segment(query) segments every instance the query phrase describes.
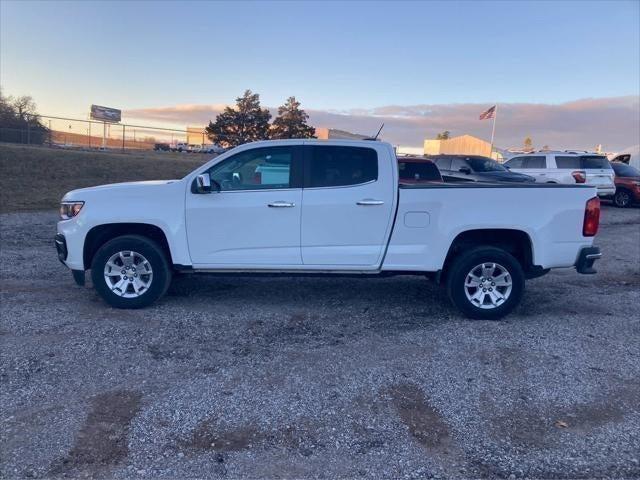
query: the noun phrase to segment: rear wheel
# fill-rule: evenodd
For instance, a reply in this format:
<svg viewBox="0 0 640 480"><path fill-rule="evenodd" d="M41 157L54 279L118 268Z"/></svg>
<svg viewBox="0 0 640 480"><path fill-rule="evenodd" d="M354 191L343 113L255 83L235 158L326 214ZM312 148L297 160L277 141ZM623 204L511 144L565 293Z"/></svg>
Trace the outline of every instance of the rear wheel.
<svg viewBox="0 0 640 480"><path fill-rule="evenodd" d="M92 262L92 279L94 287L103 299L112 306L118 308L142 308L149 305L161 297L168 289L171 279L171 271L164 252L157 243L145 237L132 235L118 237L109 241L100 248L95 255Z"/></svg>
<svg viewBox="0 0 640 480"><path fill-rule="evenodd" d="M521 265L512 255L501 249L493 247L477 247L462 254L454 260L447 276L447 292L453 304L467 317L475 319L499 319L511 312L519 303L522 297L525 279Z"/></svg>
<svg viewBox="0 0 640 480"><path fill-rule="evenodd" d="M630 192L624 189L621 188L617 189L613 199L614 203L617 207L623 208L630 207L632 198Z"/></svg>

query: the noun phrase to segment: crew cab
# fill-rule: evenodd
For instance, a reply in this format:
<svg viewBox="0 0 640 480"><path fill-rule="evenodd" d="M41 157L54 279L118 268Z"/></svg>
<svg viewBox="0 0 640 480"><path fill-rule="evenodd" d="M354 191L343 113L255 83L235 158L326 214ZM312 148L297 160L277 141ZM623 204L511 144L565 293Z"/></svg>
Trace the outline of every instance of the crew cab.
<svg viewBox="0 0 640 480"><path fill-rule="evenodd" d="M201 272L258 274L355 275L372 277L399 274L423 275L445 285L450 300L470 318L495 319L508 314L521 300L526 278L538 277L553 268L575 267L579 273L595 273L592 263L602 255L592 243L598 228L600 204L594 187L582 185L552 185L492 183L437 183L399 184L398 162L391 144L377 141L305 140L280 140L245 144L216 157L179 180L124 183L75 190L64 195L55 241L59 258L72 272L77 283L84 285L85 271L90 269L93 286L109 305L121 308L144 308L165 294L174 272Z"/></svg>

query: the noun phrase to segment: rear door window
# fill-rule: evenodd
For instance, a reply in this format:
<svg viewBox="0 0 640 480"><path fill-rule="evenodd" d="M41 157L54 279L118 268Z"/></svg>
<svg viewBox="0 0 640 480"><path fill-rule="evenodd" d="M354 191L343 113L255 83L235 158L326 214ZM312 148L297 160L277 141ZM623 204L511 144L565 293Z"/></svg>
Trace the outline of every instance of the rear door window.
<svg viewBox="0 0 640 480"><path fill-rule="evenodd" d="M529 156L525 158L522 168L529 169L542 169L546 168L546 157L542 156Z"/></svg>
<svg viewBox="0 0 640 480"><path fill-rule="evenodd" d="M311 188L318 187L331 187L356 185L378 180L378 159L376 150L364 147L330 146L308 146L307 150L305 170L305 187Z"/></svg>

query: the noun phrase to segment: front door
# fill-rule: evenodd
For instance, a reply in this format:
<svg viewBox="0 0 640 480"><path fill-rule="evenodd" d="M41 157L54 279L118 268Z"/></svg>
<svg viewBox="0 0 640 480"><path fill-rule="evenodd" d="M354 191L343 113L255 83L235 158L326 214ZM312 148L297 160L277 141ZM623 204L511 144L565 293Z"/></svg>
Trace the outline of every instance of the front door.
<svg viewBox="0 0 640 480"><path fill-rule="evenodd" d="M214 165L207 171L214 185L218 186L221 191L208 194L198 194L188 190L186 202L186 224L189 249L193 265L197 268L262 268L300 265L302 263L300 245L300 219L302 203L301 174L301 147L275 146L242 151Z"/></svg>
<svg viewBox="0 0 640 480"><path fill-rule="evenodd" d="M303 264L307 267L315 269L321 266L331 266L347 269L376 269L380 265L390 233L396 191L393 182L395 175L389 162L380 161L377 148L370 147L335 146L306 145L305 152L304 184L301 239ZM386 159L387 152L380 151L382 158Z"/></svg>

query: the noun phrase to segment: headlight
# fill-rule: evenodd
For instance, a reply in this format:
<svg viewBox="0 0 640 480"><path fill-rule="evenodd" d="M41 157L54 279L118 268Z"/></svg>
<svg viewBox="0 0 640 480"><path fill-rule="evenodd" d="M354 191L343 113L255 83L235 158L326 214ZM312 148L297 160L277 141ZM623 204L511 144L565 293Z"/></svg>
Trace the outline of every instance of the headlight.
<svg viewBox="0 0 640 480"><path fill-rule="evenodd" d="M62 220L67 220L71 218L76 216L81 210L84 204L84 201L78 201L76 202L61 202L60 209L60 216Z"/></svg>

